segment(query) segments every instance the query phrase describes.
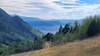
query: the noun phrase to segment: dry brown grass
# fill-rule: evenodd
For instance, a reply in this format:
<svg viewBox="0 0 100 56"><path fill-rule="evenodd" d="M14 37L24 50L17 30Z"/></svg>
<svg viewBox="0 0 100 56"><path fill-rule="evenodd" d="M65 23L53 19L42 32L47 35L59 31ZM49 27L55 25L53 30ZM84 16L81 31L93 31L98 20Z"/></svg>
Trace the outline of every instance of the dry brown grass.
<svg viewBox="0 0 100 56"><path fill-rule="evenodd" d="M57 46L49 48L44 48L44 49L32 52L25 53L16 55L14 56L100 56L100 36L93 38L81 41L79 41L71 43L65 44L66 45Z"/></svg>

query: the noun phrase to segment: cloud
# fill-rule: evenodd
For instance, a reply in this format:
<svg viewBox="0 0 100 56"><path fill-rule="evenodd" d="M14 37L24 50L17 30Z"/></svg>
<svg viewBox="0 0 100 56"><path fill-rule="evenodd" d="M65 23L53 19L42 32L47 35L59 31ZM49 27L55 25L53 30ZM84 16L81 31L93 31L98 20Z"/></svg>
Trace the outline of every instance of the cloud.
<svg viewBox="0 0 100 56"><path fill-rule="evenodd" d="M92 2L92 0L87 1L89 0L1 0L0 3L0 8L2 8L8 12L8 13L12 15L13 14L15 14L23 16L33 17L37 17L45 20L52 19L81 19L88 16L98 14L100 13L100 4L99 0L97 4L97 1Z"/></svg>
<svg viewBox="0 0 100 56"><path fill-rule="evenodd" d="M65 3L71 4L75 4L80 0L60 0L60 2Z"/></svg>

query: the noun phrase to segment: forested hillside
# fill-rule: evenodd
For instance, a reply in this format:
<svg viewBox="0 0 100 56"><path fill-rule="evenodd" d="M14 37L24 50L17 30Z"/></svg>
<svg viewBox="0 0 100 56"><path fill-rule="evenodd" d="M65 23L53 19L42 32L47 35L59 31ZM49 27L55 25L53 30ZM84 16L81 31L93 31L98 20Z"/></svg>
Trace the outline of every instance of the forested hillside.
<svg viewBox="0 0 100 56"><path fill-rule="evenodd" d="M26 51L38 49L42 48L42 42L41 38L42 34L41 32L35 29L25 22L18 16L11 16L4 11L5 10L0 9L0 56L3 56L15 53L23 52Z"/></svg>

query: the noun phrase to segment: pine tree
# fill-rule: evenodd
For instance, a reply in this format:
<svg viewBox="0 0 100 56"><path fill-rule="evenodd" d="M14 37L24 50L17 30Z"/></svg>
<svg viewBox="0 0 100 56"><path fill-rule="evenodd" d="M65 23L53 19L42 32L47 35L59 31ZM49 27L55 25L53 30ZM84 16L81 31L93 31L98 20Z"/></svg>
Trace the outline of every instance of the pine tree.
<svg viewBox="0 0 100 56"><path fill-rule="evenodd" d="M73 30L74 32L78 32L79 28L78 22L76 20L75 22L74 29Z"/></svg>
<svg viewBox="0 0 100 56"><path fill-rule="evenodd" d="M64 35L65 34L68 33L70 30L70 25L68 24L66 24L62 31Z"/></svg>
<svg viewBox="0 0 100 56"><path fill-rule="evenodd" d="M63 28L60 24L60 27L58 33L62 33Z"/></svg>
<svg viewBox="0 0 100 56"><path fill-rule="evenodd" d="M53 39L53 34L52 33L48 33L42 38L46 41L52 41Z"/></svg>

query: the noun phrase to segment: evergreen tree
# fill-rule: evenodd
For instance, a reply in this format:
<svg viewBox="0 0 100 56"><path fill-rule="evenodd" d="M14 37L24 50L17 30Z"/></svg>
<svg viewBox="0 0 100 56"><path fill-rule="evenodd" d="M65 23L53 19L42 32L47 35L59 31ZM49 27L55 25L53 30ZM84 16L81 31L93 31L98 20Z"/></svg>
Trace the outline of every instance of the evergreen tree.
<svg viewBox="0 0 100 56"><path fill-rule="evenodd" d="M60 24L60 27L58 33L62 33L63 28Z"/></svg>
<svg viewBox="0 0 100 56"><path fill-rule="evenodd" d="M46 41L51 41L52 43L53 39L53 34L52 33L48 33L42 38Z"/></svg>
<svg viewBox="0 0 100 56"><path fill-rule="evenodd" d="M62 31L64 35L65 34L68 33L70 29L70 25L68 24L66 24Z"/></svg>
<svg viewBox="0 0 100 56"><path fill-rule="evenodd" d="M88 28L87 32L86 32L88 36L92 36L95 35L100 32L100 25L99 21L100 23L99 18L95 17L94 18L93 16L92 21Z"/></svg>
<svg viewBox="0 0 100 56"><path fill-rule="evenodd" d="M73 31L78 31L79 30L79 26L77 21L75 21L75 25Z"/></svg>

